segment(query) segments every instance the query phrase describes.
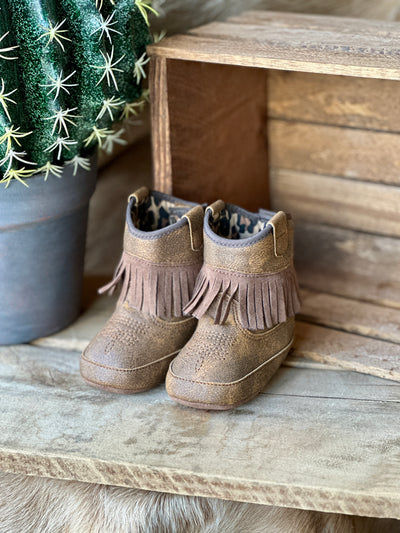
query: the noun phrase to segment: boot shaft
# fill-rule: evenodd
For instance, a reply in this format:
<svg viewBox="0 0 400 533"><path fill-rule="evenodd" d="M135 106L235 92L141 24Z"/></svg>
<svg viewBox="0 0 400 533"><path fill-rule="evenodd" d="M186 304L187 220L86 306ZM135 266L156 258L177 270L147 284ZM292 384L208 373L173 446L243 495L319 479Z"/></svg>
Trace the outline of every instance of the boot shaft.
<svg viewBox="0 0 400 533"><path fill-rule="evenodd" d="M240 325L245 329L258 330L269 328L285 321L299 310L300 305L297 280L293 265L293 222L291 217L283 212L274 213L262 210L257 215L218 200L207 209L204 220L204 263L198 278L192 300L184 310L199 319L206 313L212 313L215 323L222 324L226 321L234 302L239 308Z"/></svg>
<svg viewBox="0 0 400 533"><path fill-rule="evenodd" d="M174 197L145 188L141 188L130 196L127 206L123 253L112 282L100 290L112 292L121 281L122 285L119 303L129 305L135 309L166 320L183 316L183 308L189 301L195 285L195 281L203 261L203 222L204 210L201 205L184 201Z"/></svg>
<svg viewBox="0 0 400 533"><path fill-rule="evenodd" d="M150 192L147 188L143 187L129 197L126 215L126 222L124 236L124 249L125 253L145 261L159 265L172 266L192 265L202 263L203 259L203 228L204 208L198 204L189 202L155 191Z"/></svg>
<svg viewBox="0 0 400 533"><path fill-rule="evenodd" d="M293 265L293 222L291 216L281 211L277 213L270 212L263 210L257 214L246 211L238 207L227 204L219 200L207 208L204 220L204 263L212 268L246 274L273 274L279 272Z"/></svg>

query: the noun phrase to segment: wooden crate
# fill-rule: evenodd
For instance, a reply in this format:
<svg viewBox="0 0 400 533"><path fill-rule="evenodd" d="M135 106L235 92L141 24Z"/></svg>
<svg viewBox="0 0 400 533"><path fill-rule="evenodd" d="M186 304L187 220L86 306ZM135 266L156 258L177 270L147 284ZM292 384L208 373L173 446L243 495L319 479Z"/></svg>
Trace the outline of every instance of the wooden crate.
<svg viewBox="0 0 400 533"><path fill-rule="evenodd" d="M173 36L150 48L154 177L155 188L193 200L210 202L219 197L251 209L262 207L287 210L294 215L296 224L296 265L303 290L303 306L294 353L351 369L400 381L400 75L399 48L400 28L398 24L331 17L311 16L256 11L198 28L185 35Z"/></svg>

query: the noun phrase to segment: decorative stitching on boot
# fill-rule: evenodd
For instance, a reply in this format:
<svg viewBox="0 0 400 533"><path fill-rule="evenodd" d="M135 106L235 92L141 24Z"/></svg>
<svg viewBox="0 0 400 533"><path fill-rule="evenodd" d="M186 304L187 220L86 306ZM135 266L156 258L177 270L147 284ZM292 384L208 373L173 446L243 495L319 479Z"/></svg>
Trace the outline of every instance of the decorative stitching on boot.
<svg viewBox="0 0 400 533"><path fill-rule="evenodd" d="M292 337L291 341L283 348L278 352L265 361L260 365L250 372L241 378L237 380L230 382L225 383L213 382L199 381L187 378L181 377L177 375L173 372L172 366L173 361L170 366L169 371L175 379L196 384L205 385L211 385L217 387L227 387L234 386L244 381L252 375L259 371L265 366L274 360L291 347L294 341L294 337Z"/></svg>
<svg viewBox="0 0 400 533"><path fill-rule="evenodd" d="M138 371L158 363L163 361L166 359L176 356L180 350L178 350L168 355L146 364L137 367L126 369L121 368L109 366L101 363L95 362L91 360L86 357L85 352L81 356L84 361L95 366L96 366L117 372L127 372L129 373Z"/></svg>

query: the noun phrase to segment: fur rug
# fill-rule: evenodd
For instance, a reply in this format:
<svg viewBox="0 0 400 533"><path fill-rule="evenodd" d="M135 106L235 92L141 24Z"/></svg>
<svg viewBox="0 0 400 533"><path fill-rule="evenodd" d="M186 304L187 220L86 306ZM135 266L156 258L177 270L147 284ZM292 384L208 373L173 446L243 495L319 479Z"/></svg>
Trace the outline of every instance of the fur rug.
<svg viewBox="0 0 400 533"><path fill-rule="evenodd" d="M181 496L116 487L73 482L0 473L0 533L379 533L394 533L399 531L397 522L354 518L343 515L337 515L202 498Z"/></svg>
<svg viewBox="0 0 400 533"><path fill-rule="evenodd" d="M152 22L156 29L166 28L169 33L181 32L189 28L215 20L220 20L239 13L244 10L255 9L263 9L321 14L327 14L353 17L377 19L396 20L400 10L400 0L394 0L189 0L153 0L153 5L160 12L161 18Z"/></svg>

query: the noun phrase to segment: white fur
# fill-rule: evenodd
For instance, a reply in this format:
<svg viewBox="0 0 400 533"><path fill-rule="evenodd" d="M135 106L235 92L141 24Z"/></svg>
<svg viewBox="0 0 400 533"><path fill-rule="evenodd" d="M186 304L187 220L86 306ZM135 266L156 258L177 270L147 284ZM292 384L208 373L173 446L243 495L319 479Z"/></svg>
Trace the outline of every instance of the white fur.
<svg viewBox="0 0 400 533"><path fill-rule="evenodd" d="M378 533L399 531L398 523L382 521L378 522L365 519L356 519L343 515L337 515L204 498L182 496L124 488L0 473L0 533Z"/></svg>
<svg viewBox="0 0 400 533"><path fill-rule="evenodd" d="M229 502L213 499L180 496L122 488L29 477L20 475L2 474L0 478L0 513L1 519L0 532L5 533L55 533L67 531L73 533L225 533L239 532L260 533L267 531L287 533L291 531L298 533L305 532L330 531L320 528L321 520L319 514L293 510L285 510L263 506Z"/></svg>

